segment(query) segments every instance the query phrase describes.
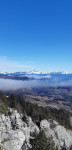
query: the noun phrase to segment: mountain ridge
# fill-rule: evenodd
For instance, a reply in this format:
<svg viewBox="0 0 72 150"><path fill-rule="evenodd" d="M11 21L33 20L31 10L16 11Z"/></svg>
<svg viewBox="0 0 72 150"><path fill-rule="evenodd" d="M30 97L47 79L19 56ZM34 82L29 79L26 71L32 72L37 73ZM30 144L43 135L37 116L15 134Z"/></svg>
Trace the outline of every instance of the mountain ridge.
<svg viewBox="0 0 72 150"><path fill-rule="evenodd" d="M58 81L56 80L61 81L65 81L72 80L72 73L62 72L51 72L47 73L43 72L45 73L38 71L40 72L35 71L31 71L29 72L18 72L10 73L4 72L0 72L0 78L7 79L23 80L54 80Z"/></svg>

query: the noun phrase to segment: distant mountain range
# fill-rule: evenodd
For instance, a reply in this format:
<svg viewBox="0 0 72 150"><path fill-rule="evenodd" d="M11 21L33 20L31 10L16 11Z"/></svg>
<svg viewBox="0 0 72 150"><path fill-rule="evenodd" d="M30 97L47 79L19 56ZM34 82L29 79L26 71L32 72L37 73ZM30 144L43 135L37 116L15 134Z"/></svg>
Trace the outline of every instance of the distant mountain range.
<svg viewBox="0 0 72 150"><path fill-rule="evenodd" d="M60 82L63 81L61 82L65 81L69 81L72 80L72 73L60 72L55 72L45 73L38 71L40 72L35 71L32 71L28 72L20 72L10 73L4 72L0 72L0 78L7 79L23 80L48 80L51 81L49 80L56 82L54 81L58 82L56 81Z"/></svg>

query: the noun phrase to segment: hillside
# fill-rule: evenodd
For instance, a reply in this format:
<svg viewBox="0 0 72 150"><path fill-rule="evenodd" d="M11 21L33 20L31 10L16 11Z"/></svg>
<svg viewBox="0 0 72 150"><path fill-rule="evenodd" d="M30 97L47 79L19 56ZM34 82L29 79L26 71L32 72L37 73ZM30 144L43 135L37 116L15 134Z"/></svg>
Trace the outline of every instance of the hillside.
<svg viewBox="0 0 72 150"><path fill-rule="evenodd" d="M9 90L5 92L8 96L9 95L12 93L17 96L24 97L25 99L26 100L35 104L39 104L37 105L45 107L50 107L60 109L62 109L60 108L65 109L71 111L72 111L72 88L70 87L39 87L41 88L37 87L39 88L24 88L16 90Z"/></svg>
<svg viewBox="0 0 72 150"><path fill-rule="evenodd" d="M43 130L45 131L45 135L50 144L51 145L55 145L56 149L58 147L59 150L61 150L64 148L68 150L72 150L70 148L72 144L72 124L71 122L72 114L68 111L60 109L60 110L50 108L46 108L30 103L25 101L24 98L13 96L15 95L9 95L11 96L7 97L2 93L0 93L0 132L1 130L0 139L0 145L2 150L16 150L17 147L17 150L21 150L32 149L33 143L35 142L35 138L39 138L39 136L40 132ZM51 144L54 143L56 144ZM51 137L52 135L52 139ZM51 148L50 150L52 150ZM43 140L44 142L44 139Z"/></svg>

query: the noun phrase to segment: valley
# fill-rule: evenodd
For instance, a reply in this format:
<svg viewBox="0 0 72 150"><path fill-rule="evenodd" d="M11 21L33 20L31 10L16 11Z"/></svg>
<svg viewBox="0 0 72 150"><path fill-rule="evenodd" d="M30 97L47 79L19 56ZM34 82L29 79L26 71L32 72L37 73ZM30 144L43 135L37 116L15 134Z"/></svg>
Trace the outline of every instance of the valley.
<svg viewBox="0 0 72 150"><path fill-rule="evenodd" d="M60 109L65 109L71 111L72 111L72 73L58 72L43 73L43 72L32 71L30 72L21 72L9 73L5 73L1 72L0 75L0 90L4 92L5 92L6 95L9 95L13 93L13 94L17 96L24 97L26 101L28 101L35 104L38 104L39 106L48 107Z"/></svg>
<svg viewBox="0 0 72 150"><path fill-rule="evenodd" d="M46 87L42 87L40 88L28 88L27 90L27 88L16 90L8 91L4 92L8 95L10 95L12 93L17 96L22 97L24 97L26 101L28 101L35 104L38 104L39 106L48 107L60 109L64 109L68 110L72 112L72 88L70 87L58 87L56 88L52 87L48 87L44 88Z"/></svg>

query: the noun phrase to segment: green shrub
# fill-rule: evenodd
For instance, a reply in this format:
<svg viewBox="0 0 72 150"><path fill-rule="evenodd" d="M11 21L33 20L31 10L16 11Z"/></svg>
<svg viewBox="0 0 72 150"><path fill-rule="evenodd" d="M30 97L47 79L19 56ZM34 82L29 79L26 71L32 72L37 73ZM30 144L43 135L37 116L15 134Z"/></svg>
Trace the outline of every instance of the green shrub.
<svg viewBox="0 0 72 150"><path fill-rule="evenodd" d="M2 110L6 117L7 116L8 116L7 108L6 107L4 103L2 103Z"/></svg>

